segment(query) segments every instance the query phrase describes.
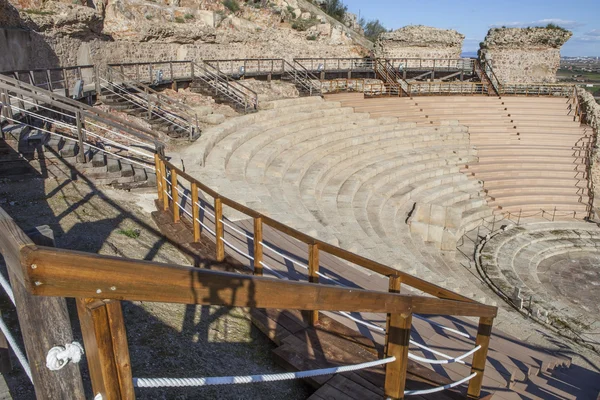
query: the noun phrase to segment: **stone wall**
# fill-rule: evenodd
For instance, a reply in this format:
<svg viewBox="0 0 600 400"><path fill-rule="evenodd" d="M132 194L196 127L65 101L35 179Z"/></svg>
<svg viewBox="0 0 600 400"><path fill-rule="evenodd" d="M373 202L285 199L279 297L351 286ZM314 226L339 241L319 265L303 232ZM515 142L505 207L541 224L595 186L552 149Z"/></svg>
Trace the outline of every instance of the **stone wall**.
<svg viewBox="0 0 600 400"><path fill-rule="evenodd" d="M597 135L600 128L600 103L599 105L591 94L582 88L578 88L577 91L580 104L586 115L586 123L594 129ZM593 150L591 172L592 180L594 187L594 206L597 210L600 205L600 154L599 143L596 141L596 146Z"/></svg>
<svg viewBox="0 0 600 400"><path fill-rule="evenodd" d="M56 54L56 49L46 41L44 36L32 31L21 29L0 29L0 67L0 71L6 71L27 69L53 67L60 65L59 57Z"/></svg>
<svg viewBox="0 0 600 400"><path fill-rule="evenodd" d="M510 83L552 83L556 81L556 73L560 64L560 47L572 36L571 32L561 29L535 28L495 28L490 30L481 46L480 53L481 58L490 61L496 75L501 82Z"/></svg>
<svg viewBox="0 0 600 400"><path fill-rule="evenodd" d="M381 33L375 45L375 56L383 58L440 58L444 59L453 58L460 58L464 36L455 30L446 30L417 25L418 26L407 26L392 32Z"/></svg>

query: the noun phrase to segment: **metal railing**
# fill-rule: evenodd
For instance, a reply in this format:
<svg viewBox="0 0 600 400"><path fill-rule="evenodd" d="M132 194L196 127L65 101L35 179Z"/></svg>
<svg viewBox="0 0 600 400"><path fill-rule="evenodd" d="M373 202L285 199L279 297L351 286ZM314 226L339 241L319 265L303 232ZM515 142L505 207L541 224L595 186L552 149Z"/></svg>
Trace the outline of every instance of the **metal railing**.
<svg viewBox="0 0 600 400"><path fill-rule="evenodd" d="M41 132L45 134L76 143L80 149L77 160L84 163L89 161L84 154L87 147L119 159L123 159L147 169L154 169L152 164L154 152L163 152L164 144L157 140L156 133L84 104L55 93L0 75L0 102L3 106L1 118L14 124L19 124Z"/></svg>
<svg viewBox="0 0 600 400"><path fill-rule="evenodd" d="M78 81L83 82L84 87L87 85L95 85L98 80L98 69L92 65L82 65L80 66L62 67L42 69L18 70L0 72L0 74L11 77L19 81L51 91L61 91L64 95L68 97L74 94L72 92L74 84Z"/></svg>
<svg viewBox="0 0 600 400"><path fill-rule="evenodd" d="M542 83L538 84L534 83L502 83L498 91L499 95L531 96L565 97L569 97L572 96L574 85L570 84L560 84Z"/></svg>
<svg viewBox="0 0 600 400"><path fill-rule="evenodd" d="M212 65L208 63L198 64L193 61L194 79L199 80L209 86L214 93L222 95L238 107L242 108L245 112L258 110L258 94L238 81L231 79L228 75L221 72Z"/></svg>
<svg viewBox="0 0 600 400"><path fill-rule="evenodd" d="M445 72L452 72L459 71L467 73L471 73L474 69L474 64L476 59L468 58L444 59L432 59L410 58L388 58L387 61L391 64L393 68L399 71L425 71L427 70Z"/></svg>
<svg viewBox="0 0 600 400"><path fill-rule="evenodd" d="M102 87L126 102L137 108L141 108L149 119L155 117L179 129L187 132L190 141L195 139L200 133L197 114L192 108L177 100L156 91L148 85L158 85L164 82L159 73L154 81L148 81L144 78L140 78L140 64L133 64L136 68L136 77L132 76L126 72L125 65L111 64L107 66L107 79ZM152 69L157 63L148 64L149 77L153 78ZM172 66L167 81L174 81L174 71ZM175 65L186 65L181 62Z"/></svg>
<svg viewBox="0 0 600 400"><path fill-rule="evenodd" d="M312 73L331 72L344 72L348 71L365 72L373 71L374 67L374 59L368 58L295 58L294 63L300 65Z"/></svg>

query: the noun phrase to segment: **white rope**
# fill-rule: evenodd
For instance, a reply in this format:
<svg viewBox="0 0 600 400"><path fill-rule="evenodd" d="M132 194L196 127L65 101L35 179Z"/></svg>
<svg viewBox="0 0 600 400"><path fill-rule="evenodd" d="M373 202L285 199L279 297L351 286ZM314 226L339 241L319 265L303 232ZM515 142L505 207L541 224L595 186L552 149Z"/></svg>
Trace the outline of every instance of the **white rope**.
<svg viewBox="0 0 600 400"><path fill-rule="evenodd" d="M279 252L261 241L260 244L274 253L291 262L305 269L309 269L307 265L297 261Z"/></svg>
<svg viewBox="0 0 600 400"><path fill-rule="evenodd" d="M201 205L197 202L196 203L200 209L201 209L206 213L210 215L211 217L215 218L215 214L214 214L209 211L203 206Z"/></svg>
<svg viewBox="0 0 600 400"><path fill-rule="evenodd" d="M396 361L395 356L383 359L359 364L345 366L295 372L272 374L241 376L212 377L202 378L134 378L134 387L150 387L154 388L161 387L179 387L200 386L219 385L238 384L279 381L284 380L301 379L315 376L328 375L370 368Z"/></svg>
<svg viewBox="0 0 600 400"><path fill-rule="evenodd" d="M207 226L201 221L198 219L195 220L198 221L202 227L209 231L213 236L216 236L216 233Z"/></svg>
<svg viewBox="0 0 600 400"><path fill-rule="evenodd" d="M478 373L472 373L472 374L458 381L445 385L430 389L416 390L405 390L403 394L408 396L412 395L417 395L428 394L442 391L448 389L452 388L468 381L475 377Z"/></svg>
<svg viewBox="0 0 600 400"><path fill-rule="evenodd" d="M46 359L46 367L51 370L54 371L60 370L70 362L75 363L79 363L84 352L82 345L77 342L66 343L65 346L55 346L49 350Z"/></svg>
<svg viewBox="0 0 600 400"><path fill-rule="evenodd" d="M269 266L265 263L261 261L260 260L260 265L261 265L270 272L277 277L281 279L288 280L290 279L286 277L279 273L275 270Z"/></svg>
<svg viewBox="0 0 600 400"><path fill-rule="evenodd" d="M226 226L230 228L235 232L240 234L244 236L248 239L253 241L254 239L253 237L246 233L241 231L234 226L230 224L223 219L221 219L220 222L221 222Z"/></svg>
<svg viewBox="0 0 600 400"><path fill-rule="evenodd" d="M97 128L102 129L108 132L127 139L133 142L136 142L140 144L148 146L147 145L149 144L135 138L130 137L102 126L94 123L90 121L86 121L86 124L97 127Z"/></svg>
<svg viewBox="0 0 600 400"><path fill-rule="evenodd" d="M365 321L352 316L349 313L340 311L339 313L349 319L359 324L367 327L379 332L385 333L386 329L376 325L369 323Z"/></svg>
<svg viewBox="0 0 600 400"><path fill-rule="evenodd" d="M471 355L480 349L482 345L479 345L474 348L458 357L444 360L439 360L424 358L413 354L409 352L408 355L410 359L430 364L444 364L459 363L464 364L463 359ZM431 350L424 346L422 347L426 349Z"/></svg>
<svg viewBox="0 0 600 400"><path fill-rule="evenodd" d="M2 273L0 273L0 284L7 294L14 306L15 305L16 305L14 294L10 285L10 284L7 279L6 279Z"/></svg>
<svg viewBox="0 0 600 400"><path fill-rule="evenodd" d="M4 335L17 358L26 374L31 382L33 383L31 369L27 360L25 356L18 346L14 338L2 318L0 318L0 329Z"/></svg>
<svg viewBox="0 0 600 400"><path fill-rule="evenodd" d="M241 255L249 259L250 260L254 260L254 257L251 256L238 249L233 245L230 243L225 239L221 237L220 239L227 245L235 251Z"/></svg>
<svg viewBox="0 0 600 400"><path fill-rule="evenodd" d="M473 337L467 333L456 330L452 328L447 327L439 323L427 318L414 314L413 315L413 316L419 319L429 322L429 323L437 326L444 330L457 334L466 338L473 339Z"/></svg>

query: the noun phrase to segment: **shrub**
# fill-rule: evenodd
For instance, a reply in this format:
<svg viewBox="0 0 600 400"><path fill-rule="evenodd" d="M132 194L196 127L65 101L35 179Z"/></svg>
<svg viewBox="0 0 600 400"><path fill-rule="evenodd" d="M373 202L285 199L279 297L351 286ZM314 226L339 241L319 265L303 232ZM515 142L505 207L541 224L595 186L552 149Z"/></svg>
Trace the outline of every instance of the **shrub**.
<svg viewBox="0 0 600 400"><path fill-rule="evenodd" d="M307 37L306 39L310 41L314 41L317 40L318 36L316 34L312 34L308 36Z"/></svg>
<svg viewBox="0 0 600 400"><path fill-rule="evenodd" d="M116 232L122 235L126 236L130 238L137 239L140 235L140 230L134 229L121 229Z"/></svg>
<svg viewBox="0 0 600 400"><path fill-rule="evenodd" d="M151 14L145 14L145 18L148 20L152 20L153 19L153 15Z"/></svg>
<svg viewBox="0 0 600 400"><path fill-rule="evenodd" d="M240 6L237 0L224 0L223 3L224 6L232 12L234 13L240 10Z"/></svg>
<svg viewBox="0 0 600 400"><path fill-rule="evenodd" d="M373 41L377 40L378 36L382 33L388 32L386 28L382 25L378 19L367 21L362 17L359 22L364 31L364 36L370 40Z"/></svg>
<svg viewBox="0 0 600 400"><path fill-rule="evenodd" d="M294 8L288 5L287 8L287 12L292 15L294 15Z"/></svg>
<svg viewBox="0 0 600 400"><path fill-rule="evenodd" d="M183 23L186 21L181 17L176 17L175 20L176 23Z"/></svg>
<svg viewBox="0 0 600 400"><path fill-rule="evenodd" d="M292 23L292 28L299 31L305 31L312 27L313 26L318 24L319 20L315 18L312 18L307 20L297 19Z"/></svg>
<svg viewBox="0 0 600 400"><path fill-rule="evenodd" d="M551 29L558 30L565 32L568 30L558 25L553 23L548 23L545 28L547 29Z"/></svg>
<svg viewBox="0 0 600 400"><path fill-rule="evenodd" d="M195 18L193 14L187 13L184 15L184 19L188 20L193 19Z"/></svg>
<svg viewBox="0 0 600 400"><path fill-rule="evenodd" d="M329 15L334 18L342 22L347 11L347 6L343 4L340 0L326 0L321 6L324 11Z"/></svg>

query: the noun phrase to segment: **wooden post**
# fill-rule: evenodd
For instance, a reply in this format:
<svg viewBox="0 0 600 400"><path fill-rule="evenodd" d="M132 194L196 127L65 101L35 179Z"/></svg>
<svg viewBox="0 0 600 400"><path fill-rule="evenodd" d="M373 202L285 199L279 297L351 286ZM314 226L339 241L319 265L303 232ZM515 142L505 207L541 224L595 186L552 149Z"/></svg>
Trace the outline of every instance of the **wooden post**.
<svg viewBox="0 0 600 400"><path fill-rule="evenodd" d="M177 173L175 169L171 169L171 193L173 204L173 223L179 223L180 221L179 194L178 189Z"/></svg>
<svg viewBox="0 0 600 400"><path fill-rule="evenodd" d="M196 182L191 182L191 194L192 210L193 226L193 230L194 242L199 242L201 233L199 220L200 216L199 217L198 194L198 187Z"/></svg>
<svg viewBox="0 0 600 400"><path fill-rule="evenodd" d="M161 169L163 193L163 211L167 211L169 207L169 201L168 190L166 165L164 161L162 161L161 164Z"/></svg>
<svg viewBox="0 0 600 400"><path fill-rule="evenodd" d="M224 233L224 228L222 220L223 216L222 209L222 203L221 198L215 197L214 201L215 223L216 245L216 259L220 262L224 260L225 256L223 237Z"/></svg>
<svg viewBox="0 0 600 400"><path fill-rule="evenodd" d="M408 354L412 316L410 312L407 314L393 314L391 315L387 329L386 357L396 357L395 361L390 363L386 364L386 371L384 388L385 396L389 399L399 400L404 398L404 394L408 362Z"/></svg>
<svg viewBox="0 0 600 400"><path fill-rule="evenodd" d="M480 317L476 342L476 346L480 344L481 348L473 355L471 373L478 373L475 377L470 380L467 392L467 398L472 399L479 399L483 380L486 361L489 344L493 323L493 318L489 317Z"/></svg>
<svg viewBox="0 0 600 400"><path fill-rule="evenodd" d="M76 111L76 123L78 140L79 148L79 152L77 157L79 162L86 163L86 160L84 144L84 134L82 126L83 124L83 116L80 111Z"/></svg>
<svg viewBox="0 0 600 400"><path fill-rule="evenodd" d="M263 267L261 263L263 258L263 248L261 243L263 239L262 230L262 217L254 217L254 234L253 238L254 252L254 258L253 263L254 269L253 273L256 275L263 276Z"/></svg>
<svg viewBox="0 0 600 400"><path fill-rule="evenodd" d="M77 310L79 316L93 392L94 396L101 394L103 400L116 400L135 399L128 346L120 301L89 299L77 299Z"/></svg>
<svg viewBox="0 0 600 400"><path fill-rule="evenodd" d="M309 282L314 283L318 283L319 281L318 275L319 267L319 253L318 244L309 244L308 255L309 271L308 269L309 274L308 278ZM309 310L309 323L312 327L318 323L318 310Z"/></svg>
<svg viewBox="0 0 600 400"><path fill-rule="evenodd" d="M390 275L389 278L389 287L388 291L391 293L400 293L401 287L401 277L396 275ZM384 344L384 354L387 354L387 348L390 322L391 318L391 314L387 314L386 319L386 336Z"/></svg>
<svg viewBox="0 0 600 400"><path fill-rule="evenodd" d="M36 269L37 265L21 265L22 255L15 248L22 249L26 246L30 246L34 243L27 237L4 211L0 208L0 226L3 233L0 237L0 252L4 256L12 289L13 289L20 329L23 334L23 341L27 357L31 368L36 397L38 399L85 399L85 395L79 365L70 363L66 365L59 371L50 371L46 366L46 356L51 347L59 345L64 345L73 341L72 329L65 299L58 297L32 296L24 285L23 268ZM47 227L38 227L31 235L36 244L47 246L53 246L52 231Z"/></svg>
<svg viewBox="0 0 600 400"><path fill-rule="evenodd" d="M159 201L163 201L163 192L161 176L161 168L162 170L161 161L158 153L154 153L155 165L155 169L156 177L157 189L158 199Z"/></svg>

